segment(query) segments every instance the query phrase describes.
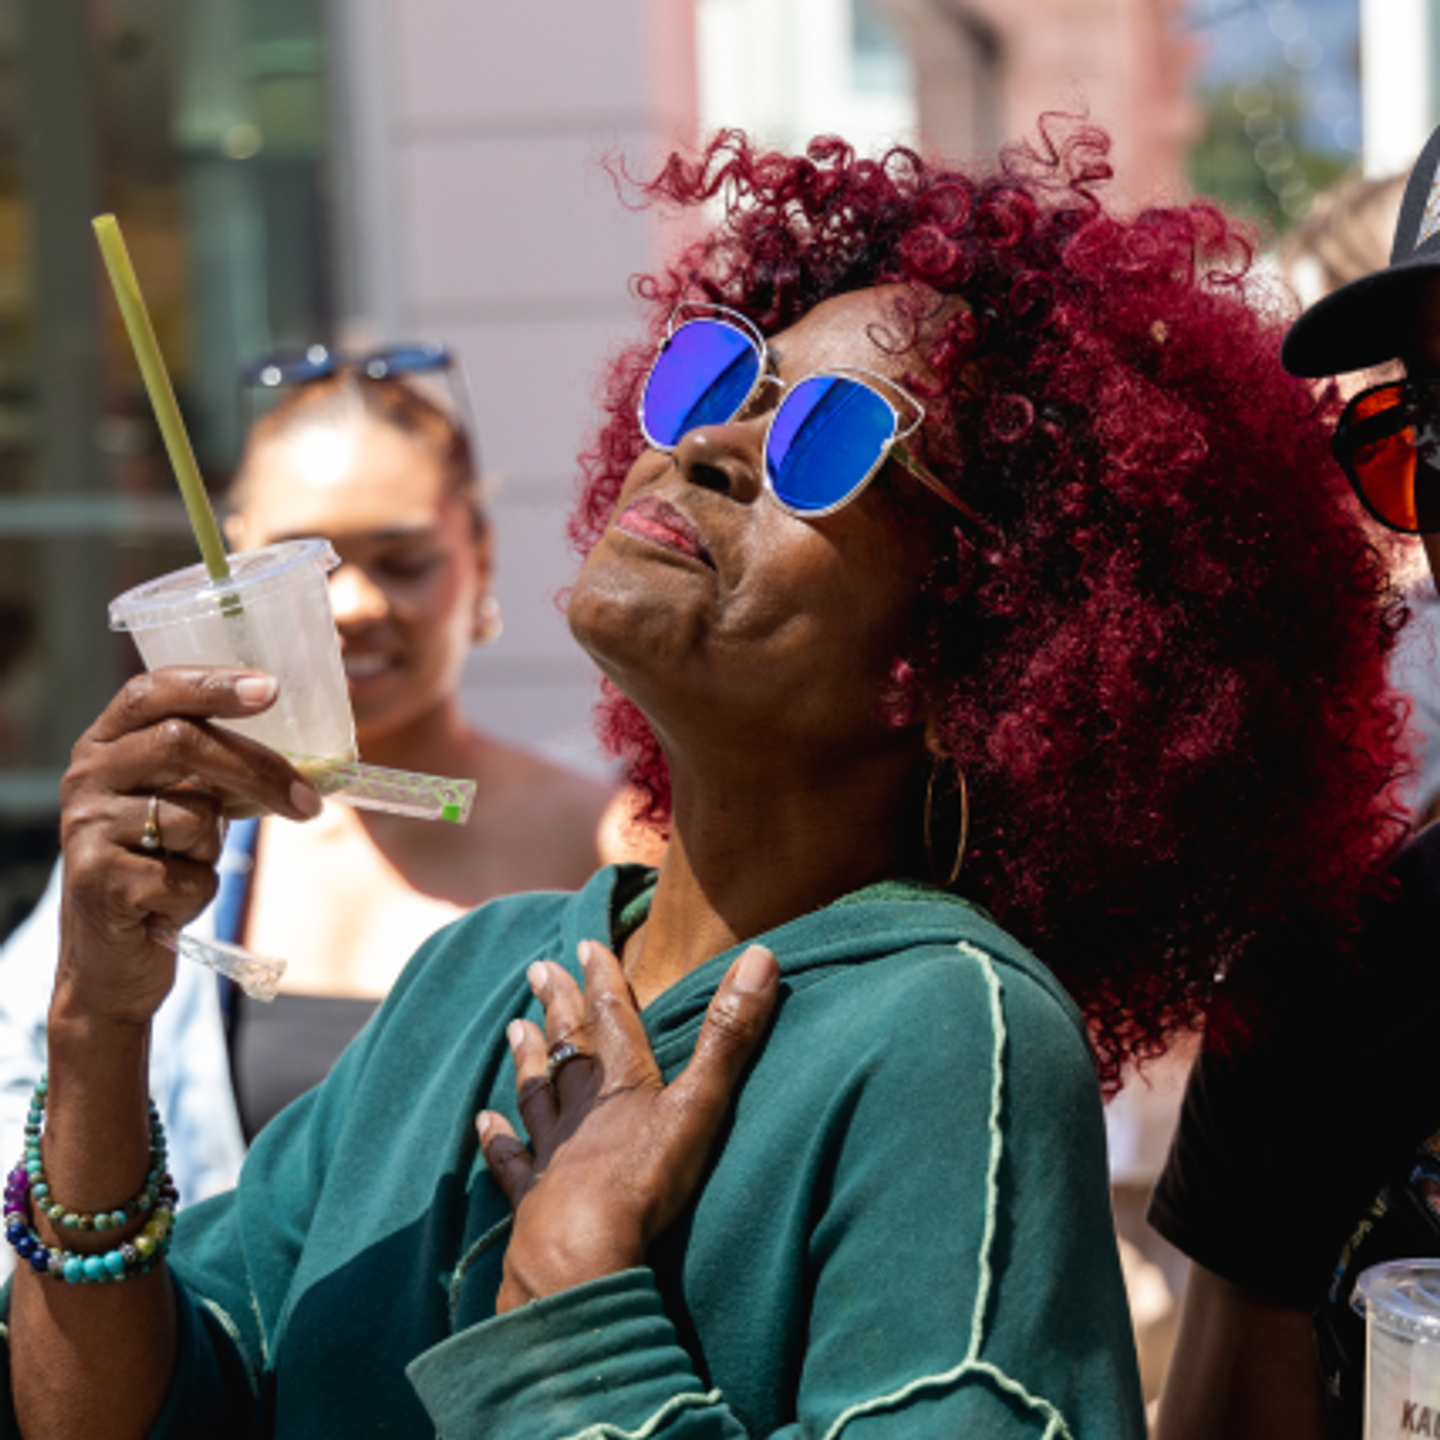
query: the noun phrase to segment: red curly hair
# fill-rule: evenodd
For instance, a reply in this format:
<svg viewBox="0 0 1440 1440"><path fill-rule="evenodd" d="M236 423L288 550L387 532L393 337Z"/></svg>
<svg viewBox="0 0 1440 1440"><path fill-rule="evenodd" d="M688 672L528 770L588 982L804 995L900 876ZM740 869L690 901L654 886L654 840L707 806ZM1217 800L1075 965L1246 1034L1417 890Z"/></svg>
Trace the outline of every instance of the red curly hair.
<svg viewBox="0 0 1440 1440"><path fill-rule="evenodd" d="M972 822L961 887L1044 959L1087 1014L1102 1079L1113 1088L1125 1063L1156 1055L1176 1029L1238 1017L1218 976L1301 977L1304 947L1265 943L1306 924L1345 929L1405 827L1392 787L1405 765L1403 703L1386 687L1385 661L1404 613L1326 445L1332 405L1281 371L1277 354L1285 317L1254 280L1252 237L1210 203L1154 208L1127 219L1107 211L1096 193L1110 174L1105 134L1069 117L1045 117L1037 144L1010 148L987 175L941 168L902 148L865 160L838 139L817 139L802 158L756 151L739 133L721 133L697 159L675 156L644 190L651 203L724 203L724 220L664 273L638 281L657 332L679 297L710 299L743 312L767 335L787 327L829 296L895 281L913 287L917 333L923 298L937 292L965 299L927 351L934 378L909 380L928 406L922 456L997 532L945 527L925 589L921 630L894 668L893 710L902 719L917 695L940 701L942 743L967 777ZM570 538L586 553L608 521L627 469L643 447L635 406L654 343L620 354L604 384L605 424L588 456ZM610 688L599 710L602 737L649 799L648 819L663 824L669 800L664 758L640 711Z"/></svg>

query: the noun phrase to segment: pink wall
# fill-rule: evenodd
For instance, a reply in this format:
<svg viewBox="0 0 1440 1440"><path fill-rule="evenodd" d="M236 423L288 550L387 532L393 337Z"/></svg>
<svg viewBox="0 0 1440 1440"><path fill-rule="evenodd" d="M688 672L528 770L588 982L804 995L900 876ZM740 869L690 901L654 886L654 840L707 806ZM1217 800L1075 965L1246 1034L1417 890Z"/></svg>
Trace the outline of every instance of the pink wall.
<svg viewBox="0 0 1440 1440"><path fill-rule="evenodd" d="M954 98L944 92L955 83L956 65L925 65L924 53L958 48L966 20L987 28L999 43L996 131L1003 140L1034 134L1037 117L1046 110L1087 108L1091 117L1111 131L1117 193L1131 206L1185 192L1184 155L1199 129L1199 116L1188 95L1194 48L1180 29L1181 0L938 0L932 5L910 11L911 23L932 27L929 36L917 33L921 123L924 143L958 158L972 159L990 137L975 135L973 125L955 113Z"/></svg>
<svg viewBox="0 0 1440 1440"><path fill-rule="evenodd" d="M492 732L581 763L594 752L587 716L597 692L594 670L569 635L556 600L576 568L562 537L576 478L575 458L595 422L595 383L609 353L637 332L629 281L674 246L665 216L624 207L603 164L619 156L634 174L645 174L697 128L693 5L687 0L482 0L404 0L382 10L393 112L377 158L393 170L399 323L404 333L444 339L461 351L472 383L483 456L504 479L493 504L498 554L496 587L506 618L502 639L475 653L466 675L466 705L473 718Z"/></svg>

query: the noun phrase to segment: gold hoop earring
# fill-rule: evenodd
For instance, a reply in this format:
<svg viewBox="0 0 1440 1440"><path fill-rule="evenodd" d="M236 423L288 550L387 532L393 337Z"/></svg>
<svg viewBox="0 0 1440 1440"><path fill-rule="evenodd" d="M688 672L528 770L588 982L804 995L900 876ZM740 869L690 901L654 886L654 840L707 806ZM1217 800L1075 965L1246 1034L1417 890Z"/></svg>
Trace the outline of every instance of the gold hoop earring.
<svg viewBox="0 0 1440 1440"><path fill-rule="evenodd" d="M503 616L500 603L493 595L486 595L477 603L472 634L473 643L482 645L492 643L500 638L503 631Z"/></svg>
<svg viewBox="0 0 1440 1440"><path fill-rule="evenodd" d="M959 802L959 821L955 855L947 879L942 883L935 863L933 840L934 795L937 777L941 770L943 761L950 757L937 757L932 765L926 792L924 811L924 840L932 882L947 890L952 889L961 871L967 845L969 820L968 791L963 769L953 761Z"/></svg>

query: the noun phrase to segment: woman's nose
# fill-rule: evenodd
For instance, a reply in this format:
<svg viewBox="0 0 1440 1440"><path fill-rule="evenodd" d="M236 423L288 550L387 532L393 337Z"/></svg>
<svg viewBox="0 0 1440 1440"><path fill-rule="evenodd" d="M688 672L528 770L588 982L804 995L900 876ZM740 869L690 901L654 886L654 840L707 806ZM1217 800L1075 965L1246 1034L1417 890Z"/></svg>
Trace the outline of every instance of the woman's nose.
<svg viewBox="0 0 1440 1440"><path fill-rule="evenodd" d="M356 628L384 619L388 611L388 602L383 590L361 566L343 562L331 575L329 582L331 604L337 626Z"/></svg>
<svg viewBox="0 0 1440 1440"><path fill-rule="evenodd" d="M672 454L674 463L689 484L723 493L742 503L752 503L763 490L763 424L756 421L732 423L697 427L683 435Z"/></svg>

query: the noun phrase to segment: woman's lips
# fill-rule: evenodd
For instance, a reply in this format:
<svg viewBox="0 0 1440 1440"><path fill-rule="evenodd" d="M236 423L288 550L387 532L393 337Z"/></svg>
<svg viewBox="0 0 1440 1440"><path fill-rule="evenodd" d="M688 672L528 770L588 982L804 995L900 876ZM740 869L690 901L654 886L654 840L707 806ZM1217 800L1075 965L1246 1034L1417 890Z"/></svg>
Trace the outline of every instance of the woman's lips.
<svg viewBox="0 0 1440 1440"><path fill-rule="evenodd" d="M714 562L696 527L675 505L655 495L643 495L630 504L615 521L616 529L714 568Z"/></svg>
<svg viewBox="0 0 1440 1440"><path fill-rule="evenodd" d="M394 668L394 661L387 656L369 652L356 652L343 655L343 664L347 679L352 686L361 685L374 681Z"/></svg>

